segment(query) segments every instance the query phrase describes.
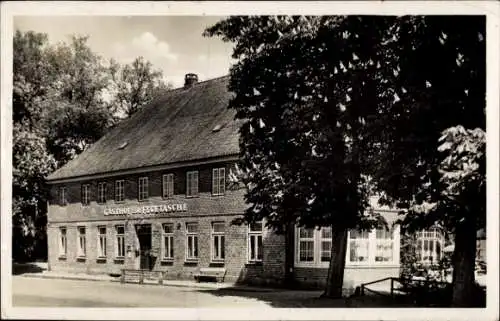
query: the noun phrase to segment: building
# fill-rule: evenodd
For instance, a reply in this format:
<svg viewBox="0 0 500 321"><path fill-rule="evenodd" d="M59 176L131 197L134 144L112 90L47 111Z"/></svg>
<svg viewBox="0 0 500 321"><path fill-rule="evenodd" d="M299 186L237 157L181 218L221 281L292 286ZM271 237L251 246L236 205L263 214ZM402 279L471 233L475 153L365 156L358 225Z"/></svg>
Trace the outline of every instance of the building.
<svg viewBox="0 0 500 321"><path fill-rule="evenodd" d="M225 281L255 284L281 285L294 283L306 287L318 287L324 284L330 258L331 238L329 229L315 230L293 229L285 235L278 235L268 230L261 223L251 226L230 224L245 211L244 190L231 184L227 178L238 158L238 138L239 122L234 120L234 111L228 110L227 105L231 95L227 89L229 77L223 77L198 83L196 75L188 74L184 87L169 91L160 99L145 107L113 129L87 150L48 177L51 194L48 209L48 253L50 269L76 272L118 274L124 269L144 269L165 271L167 279L193 279L201 268L217 267L225 269ZM344 285L350 287L385 277L399 275L400 236L399 226L389 229L349 233ZM397 213L387 208L376 208L389 222L393 222Z"/></svg>

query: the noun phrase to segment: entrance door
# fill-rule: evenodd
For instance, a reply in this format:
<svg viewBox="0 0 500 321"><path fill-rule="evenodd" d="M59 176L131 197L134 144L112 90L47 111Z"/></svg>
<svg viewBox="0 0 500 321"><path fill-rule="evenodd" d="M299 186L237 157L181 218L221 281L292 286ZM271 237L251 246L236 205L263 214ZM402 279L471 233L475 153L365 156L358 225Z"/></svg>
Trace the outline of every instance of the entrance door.
<svg viewBox="0 0 500 321"><path fill-rule="evenodd" d="M151 224L142 224L140 225L136 225L136 231L139 243L139 258L140 260L139 265L140 269L150 270L152 269L151 258L152 239L151 232Z"/></svg>

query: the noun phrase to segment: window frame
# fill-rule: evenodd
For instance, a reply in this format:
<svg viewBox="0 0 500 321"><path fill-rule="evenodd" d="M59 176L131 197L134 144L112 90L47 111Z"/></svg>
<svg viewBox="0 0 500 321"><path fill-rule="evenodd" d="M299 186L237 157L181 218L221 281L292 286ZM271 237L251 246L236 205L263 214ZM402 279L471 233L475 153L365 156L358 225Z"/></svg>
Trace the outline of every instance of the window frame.
<svg viewBox="0 0 500 321"><path fill-rule="evenodd" d="M149 199L149 180L147 176L143 176L138 178L138 201L140 202L145 201Z"/></svg>
<svg viewBox="0 0 500 321"><path fill-rule="evenodd" d="M198 197L199 195L199 171L195 170L193 171L187 171L186 174L186 196L187 198ZM195 182L196 184L192 183Z"/></svg>
<svg viewBox="0 0 500 321"><path fill-rule="evenodd" d="M199 224L196 222L186 222L185 226L186 230L186 234L185 255L185 260L191 262L195 262L199 260ZM191 224L196 226L196 232L190 232L188 228ZM191 241L192 249L189 248L189 238L191 238L197 242ZM196 252L196 256L190 256L189 253L191 249L193 253Z"/></svg>
<svg viewBox="0 0 500 321"><path fill-rule="evenodd" d="M210 247L211 251L211 262L224 262L225 260L225 248L226 244L225 231L226 229L225 222L221 221L216 221L211 223L211 243ZM219 224L222 224L223 230L222 232L218 231L216 232L214 227ZM215 247L215 239L218 239L218 243L217 250ZM219 255L220 256L216 257L216 250L218 251Z"/></svg>
<svg viewBox="0 0 500 321"><path fill-rule="evenodd" d="M174 259L175 252L174 241L174 224L172 223L163 223L162 226L162 245L161 243L162 253L161 260L166 261L173 261ZM166 226L171 226L171 232L166 232L165 229ZM164 241L168 238L169 240L169 247L167 250L166 246L166 242ZM170 255L165 255L168 253Z"/></svg>
<svg viewBox="0 0 500 321"><path fill-rule="evenodd" d="M264 225L263 221L259 221L254 224L260 224L261 226L260 230L256 229L252 229L252 224L248 224L247 229L248 236L247 249L247 260L249 264L262 263L264 254L263 247L263 237ZM252 238L256 239L254 242L254 246L253 250L256 257L252 258ZM261 241L260 243L261 247L261 251L260 252L263 257L259 258L259 236Z"/></svg>
<svg viewBox="0 0 500 321"><path fill-rule="evenodd" d="M212 171L212 195L215 196L221 196L225 195L225 167L221 167L217 168L213 168Z"/></svg>
<svg viewBox="0 0 500 321"><path fill-rule="evenodd" d="M162 175L162 196L164 199L171 198L174 196L174 174L172 173L169 173Z"/></svg>
<svg viewBox="0 0 500 321"><path fill-rule="evenodd" d="M99 259L106 258L107 256L107 227L102 225L98 226L97 227L97 258ZM102 233L102 229L104 229L104 233Z"/></svg>
<svg viewBox="0 0 500 321"><path fill-rule="evenodd" d="M125 225L115 225L115 237L114 242L115 248L115 252L114 254L116 259L124 259L125 257L126 252L125 241ZM123 233L119 233L119 228L123 228ZM120 249L122 249L123 253L122 254L124 255L120 255Z"/></svg>
<svg viewBox="0 0 500 321"><path fill-rule="evenodd" d="M67 227L63 226L62 226L60 227L59 228L59 240L58 245L59 243L59 257L61 257L65 258L67 255Z"/></svg>
<svg viewBox="0 0 500 321"><path fill-rule="evenodd" d="M106 182L98 182L97 195L97 203L100 204L105 204L107 200L106 199L107 186Z"/></svg>
<svg viewBox="0 0 500 321"><path fill-rule="evenodd" d="M121 179L123 180L115 180L114 188L115 186L114 195L114 199L115 203L120 203L124 202L125 198L125 180Z"/></svg>
<svg viewBox="0 0 500 321"><path fill-rule="evenodd" d="M89 206L90 204L90 184L86 183L87 184L81 184L81 204L84 206Z"/></svg>
<svg viewBox="0 0 500 321"><path fill-rule="evenodd" d="M77 229L77 236L78 234L77 241L77 258L86 258L87 239L86 236L86 227L84 226L78 226Z"/></svg>

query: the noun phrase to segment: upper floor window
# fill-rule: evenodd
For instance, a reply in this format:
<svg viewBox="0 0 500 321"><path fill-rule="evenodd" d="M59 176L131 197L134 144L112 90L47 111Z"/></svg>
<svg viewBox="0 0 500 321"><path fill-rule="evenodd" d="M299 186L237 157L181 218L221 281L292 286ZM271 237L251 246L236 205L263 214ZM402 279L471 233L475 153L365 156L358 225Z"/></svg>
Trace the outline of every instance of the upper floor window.
<svg viewBox="0 0 500 321"><path fill-rule="evenodd" d="M139 178L138 195L138 200L140 201L148 199L148 177L141 177Z"/></svg>
<svg viewBox="0 0 500 321"><path fill-rule="evenodd" d="M174 175L170 173L170 174L163 175L162 180L162 193L164 198L168 198L173 196L174 194Z"/></svg>
<svg viewBox="0 0 500 321"><path fill-rule="evenodd" d="M104 182L99 182L98 185L98 200L97 198L98 203L102 203L100 204L106 203L106 183Z"/></svg>
<svg viewBox="0 0 500 321"><path fill-rule="evenodd" d="M124 180L116 180L115 183L115 200L116 202L120 202L124 201Z"/></svg>
<svg viewBox="0 0 500 321"><path fill-rule="evenodd" d="M249 225L248 236L248 258L249 262L261 262L263 258L263 222L256 222Z"/></svg>
<svg viewBox="0 0 500 321"><path fill-rule="evenodd" d="M81 188L81 201L83 205L89 205L90 201L90 185L88 184L83 184Z"/></svg>
<svg viewBox="0 0 500 321"><path fill-rule="evenodd" d="M60 187L59 190L59 204L61 205L65 205L67 204L66 193L66 187Z"/></svg>
<svg viewBox="0 0 500 321"><path fill-rule="evenodd" d="M198 194L198 171L189 171L188 173L187 171L186 191L186 195L189 196L197 196Z"/></svg>
<svg viewBox="0 0 500 321"><path fill-rule="evenodd" d="M215 195L223 195L225 192L225 168L215 168L213 169L212 178L212 194Z"/></svg>
<svg viewBox="0 0 500 321"><path fill-rule="evenodd" d="M430 228L432 229L417 232L417 246L416 251L417 261L424 264L438 264L442 257L443 246L444 242L444 237L442 233L436 228Z"/></svg>

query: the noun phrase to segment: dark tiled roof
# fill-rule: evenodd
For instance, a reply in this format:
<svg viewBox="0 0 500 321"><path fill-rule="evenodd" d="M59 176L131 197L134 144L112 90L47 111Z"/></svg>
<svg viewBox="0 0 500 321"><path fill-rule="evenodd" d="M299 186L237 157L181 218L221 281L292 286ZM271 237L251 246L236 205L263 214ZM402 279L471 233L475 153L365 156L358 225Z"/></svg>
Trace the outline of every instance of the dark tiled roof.
<svg viewBox="0 0 500 321"><path fill-rule="evenodd" d="M198 83L189 89L180 88L169 91L161 98L140 110L130 118L122 122L89 148L74 159L47 177L48 180L52 180L112 172L143 167L238 154L238 139L239 123L233 119L235 112L227 108L231 94L228 90L229 77L226 76ZM219 131L212 131L218 125L222 126ZM126 143L125 148L119 148Z"/></svg>

